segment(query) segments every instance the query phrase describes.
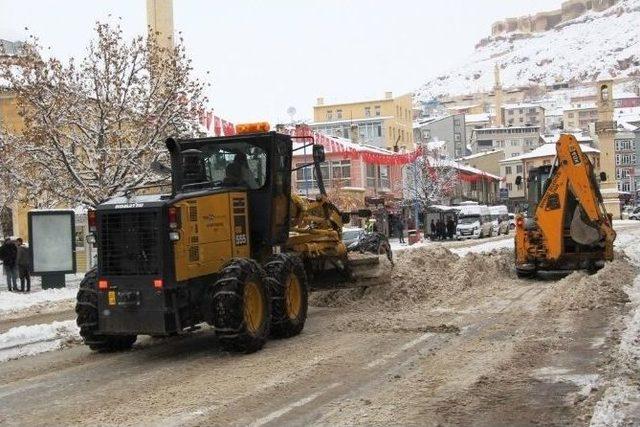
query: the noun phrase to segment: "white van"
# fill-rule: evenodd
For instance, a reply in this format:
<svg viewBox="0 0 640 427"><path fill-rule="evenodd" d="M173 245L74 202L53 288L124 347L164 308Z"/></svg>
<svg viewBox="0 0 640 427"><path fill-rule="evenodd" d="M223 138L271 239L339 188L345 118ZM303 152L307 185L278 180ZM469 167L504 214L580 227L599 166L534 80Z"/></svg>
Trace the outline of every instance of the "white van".
<svg viewBox="0 0 640 427"><path fill-rule="evenodd" d="M461 239L478 238L490 236L492 228L489 209L487 206L469 202L466 202L457 207L458 211L458 222L456 228L456 238Z"/></svg>
<svg viewBox="0 0 640 427"><path fill-rule="evenodd" d="M490 206L489 209L491 218L492 226L492 235L509 234L509 217L507 207L504 205L498 205L496 206Z"/></svg>

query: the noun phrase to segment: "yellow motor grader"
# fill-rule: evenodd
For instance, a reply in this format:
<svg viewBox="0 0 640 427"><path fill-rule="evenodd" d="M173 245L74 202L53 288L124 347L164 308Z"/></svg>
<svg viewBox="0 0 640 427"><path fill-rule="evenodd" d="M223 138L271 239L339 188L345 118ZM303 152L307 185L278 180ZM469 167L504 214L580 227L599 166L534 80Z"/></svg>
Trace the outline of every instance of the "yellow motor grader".
<svg viewBox="0 0 640 427"><path fill-rule="evenodd" d="M616 234L612 227L612 217L606 211L594 171L593 166L573 135L563 133L556 144L556 156L553 163L529 170L526 188L531 217L520 214L516 217L515 252L516 270L519 277L532 277L540 273L559 275L567 274L574 270L582 269L593 271L603 267L605 262L613 260L613 244ZM600 180L606 180L606 175L601 172ZM517 182L523 179L519 176Z"/></svg>
<svg viewBox="0 0 640 427"><path fill-rule="evenodd" d="M84 343L99 352L131 348L138 335L167 336L193 330L202 322L211 323L222 346L231 351L252 352L261 348L269 336L290 337L300 333L306 323L309 287L361 282L358 273L364 269L372 279L379 264L378 255L358 255L355 261L341 240L343 222L349 220L349 213L341 212L326 198L319 165L324 159L324 148L311 142L302 145L312 149L314 162L304 166L314 168L321 192L313 201L291 194L292 157L294 150L291 136L269 131L267 123L237 126L238 134L234 136L180 140L169 139L166 143L171 159L172 194L150 195L129 195L108 200L88 213L90 231L97 247L98 267L89 272L81 283L77 298L77 320Z"/></svg>

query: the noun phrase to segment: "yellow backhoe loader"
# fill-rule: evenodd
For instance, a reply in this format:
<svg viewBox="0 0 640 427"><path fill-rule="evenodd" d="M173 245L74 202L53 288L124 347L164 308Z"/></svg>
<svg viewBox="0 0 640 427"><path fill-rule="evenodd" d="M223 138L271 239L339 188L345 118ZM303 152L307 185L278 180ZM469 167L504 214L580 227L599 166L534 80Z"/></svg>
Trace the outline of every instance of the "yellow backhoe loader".
<svg viewBox="0 0 640 427"><path fill-rule="evenodd" d="M593 166L573 135L563 133L556 144L556 156L553 163L529 170L526 179L526 192L529 205L529 216L517 215L516 220L515 248L516 270L519 277L532 277L540 273L566 274L579 269L594 271L604 266L605 262L613 260L613 244L616 234L612 227L612 217L606 211L596 178ZM522 183L523 178L518 176L515 184ZM599 179L606 180L606 176L602 172Z"/></svg>

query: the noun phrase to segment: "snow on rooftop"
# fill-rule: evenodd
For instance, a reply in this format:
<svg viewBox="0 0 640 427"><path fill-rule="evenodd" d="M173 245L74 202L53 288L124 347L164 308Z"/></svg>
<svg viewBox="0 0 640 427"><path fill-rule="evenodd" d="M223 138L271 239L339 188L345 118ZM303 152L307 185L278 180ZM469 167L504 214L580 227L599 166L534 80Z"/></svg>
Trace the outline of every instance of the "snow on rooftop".
<svg viewBox="0 0 640 427"><path fill-rule="evenodd" d="M466 114L465 117L465 122L468 123L488 122L490 119L490 114L488 113L479 113L477 114Z"/></svg>
<svg viewBox="0 0 640 427"><path fill-rule="evenodd" d="M546 143L528 153L519 156L506 159L500 161L501 163L505 162L526 160L529 159L544 157L552 157L556 155L556 147L555 143ZM600 150L594 148L586 144L580 144L581 149L585 153L600 153Z"/></svg>
<svg viewBox="0 0 640 427"><path fill-rule="evenodd" d="M370 122L375 121L379 121L393 118L393 116L375 116L371 117L358 119L345 119L332 121L316 122L309 123L310 128L316 127L320 125L331 125L336 124L353 123Z"/></svg>
<svg viewBox="0 0 640 427"><path fill-rule="evenodd" d="M503 152L503 150L498 150L494 149L492 150L484 151L466 156L459 158L458 161L463 161L470 160L482 157L488 155L499 153Z"/></svg>
<svg viewBox="0 0 640 427"><path fill-rule="evenodd" d="M511 109L538 108L536 107L544 108L540 106L541 105L530 103L522 103L518 104L506 104L502 106L502 108L507 110Z"/></svg>
<svg viewBox="0 0 640 427"><path fill-rule="evenodd" d="M584 135L578 132L576 133L571 133L576 139L580 143L589 143L593 142L593 138L589 135ZM545 143L551 143L555 144L559 139L561 134L557 133L558 134L550 134L542 135L542 139L543 139ZM562 132L566 134L571 132Z"/></svg>

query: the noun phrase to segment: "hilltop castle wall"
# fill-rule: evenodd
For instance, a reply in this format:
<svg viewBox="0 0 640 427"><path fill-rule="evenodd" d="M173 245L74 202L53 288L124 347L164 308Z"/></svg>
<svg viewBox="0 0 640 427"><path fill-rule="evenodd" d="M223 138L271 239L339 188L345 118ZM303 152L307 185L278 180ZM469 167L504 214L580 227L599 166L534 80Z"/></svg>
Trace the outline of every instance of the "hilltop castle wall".
<svg viewBox="0 0 640 427"><path fill-rule="evenodd" d="M591 10L598 12L605 10L616 4L620 0L566 0L561 5L560 9L538 13L534 15L525 16L514 18L508 18L494 23L491 28L492 37L514 32L527 33L542 32L550 30L559 24L578 17Z"/></svg>

